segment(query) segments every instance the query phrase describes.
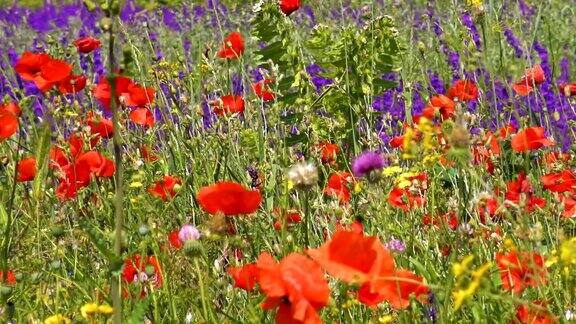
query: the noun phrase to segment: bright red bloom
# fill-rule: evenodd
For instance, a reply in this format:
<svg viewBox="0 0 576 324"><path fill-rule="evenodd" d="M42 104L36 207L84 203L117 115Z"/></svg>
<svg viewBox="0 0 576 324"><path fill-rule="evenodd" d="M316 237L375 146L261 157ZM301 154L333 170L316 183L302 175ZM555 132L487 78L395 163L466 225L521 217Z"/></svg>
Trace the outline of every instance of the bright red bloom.
<svg viewBox="0 0 576 324"><path fill-rule="evenodd" d="M358 300L368 306L373 307L384 301L388 302L393 309L406 309L410 304L410 296L415 295L417 299L424 302L428 296L429 290L427 286L423 283L423 278L416 275L411 271L399 269L387 276L383 276L376 280L363 285L358 292Z"/></svg>
<svg viewBox="0 0 576 324"><path fill-rule="evenodd" d="M514 151L521 153L531 150L535 150L543 147L550 146L554 145L554 142L546 138L545 131L543 127L530 127L520 131L512 137L511 144Z"/></svg>
<svg viewBox="0 0 576 324"><path fill-rule="evenodd" d="M447 92L447 98L454 100L463 101L463 102L476 100L478 97L478 89L474 82L470 80L457 80Z"/></svg>
<svg viewBox="0 0 576 324"><path fill-rule="evenodd" d="M33 158L27 158L22 160L18 162L17 169L17 181L20 182L24 182L33 180L36 174L36 162L35 158L31 157Z"/></svg>
<svg viewBox="0 0 576 324"><path fill-rule="evenodd" d="M542 67L538 64L531 68L526 70L520 81L513 84L512 87L517 94L521 96L525 96L534 90L533 86L543 83L545 80L545 76Z"/></svg>
<svg viewBox="0 0 576 324"><path fill-rule="evenodd" d="M265 310L279 307L275 323L295 323L320 324L321 320L317 311L327 305L330 291L323 272L317 263L303 255L295 253L288 255L278 263L267 253L262 253L257 261L258 275L258 281L260 288L267 297L261 306Z"/></svg>
<svg viewBox="0 0 576 324"><path fill-rule="evenodd" d="M478 204L478 211L480 220L482 224L486 224L487 222L487 216L490 216L491 219L495 218L498 210L499 205L497 199L493 198L495 197L491 197L489 198L480 200Z"/></svg>
<svg viewBox="0 0 576 324"><path fill-rule="evenodd" d="M559 87L560 93L567 97L574 96L576 95L576 83L571 83L573 84L560 84Z"/></svg>
<svg viewBox="0 0 576 324"><path fill-rule="evenodd" d="M97 135L102 138L112 138L114 129L112 121L104 118L93 113L89 112L87 115L86 123L90 128L92 134Z"/></svg>
<svg viewBox="0 0 576 324"><path fill-rule="evenodd" d="M556 173L547 174L541 177L541 179L544 189L560 193L568 191L576 190L576 175L572 171L568 170L564 170L564 171Z"/></svg>
<svg viewBox="0 0 576 324"><path fill-rule="evenodd" d="M395 187L389 194L388 198L388 202L392 205L401 209L405 211L409 211L412 208L416 207L420 207L424 205L424 198L419 194L414 194L407 188L403 189Z"/></svg>
<svg viewBox="0 0 576 324"><path fill-rule="evenodd" d="M245 108L244 100L241 96L229 95L225 95L220 98L220 100L213 102L214 111L217 115L221 116L239 113L243 112Z"/></svg>
<svg viewBox="0 0 576 324"><path fill-rule="evenodd" d="M518 253L515 251L511 251L506 254L500 253L496 253L496 262L500 270L500 275L504 289L517 294L522 292L527 287L536 287L546 282L547 273L544 264L544 259L538 254L534 252L526 252Z"/></svg>
<svg viewBox="0 0 576 324"><path fill-rule="evenodd" d="M329 177L327 185L324 189L324 194L333 197L338 198L341 203L345 204L349 202L351 198L351 195L349 187L353 182L353 178L351 173L347 172L338 172L334 173Z"/></svg>
<svg viewBox="0 0 576 324"><path fill-rule="evenodd" d="M15 134L17 130L19 125L18 118L13 113L6 110L0 110L0 142L1 142Z"/></svg>
<svg viewBox="0 0 576 324"><path fill-rule="evenodd" d="M423 116L432 121L438 112L441 116L443 121L454 116L456 104L453 100L443 95L438 95L432 97L429 105L424 108L422 115Z"/></svg>
<svg viewBox="0 0 576 324"><path fill-rule="evenodd" d="M353 231L339 230L333 236L330 241L328 241L318 249L310 249L306 252L327 271L331 275L348 283L363 283L384 275L389 275L393 273L395 265L393 257L376 236L366 236L362 233L358 233Z"/></svg>
<svg viewBox="0 0 576 324"><path fill-rule="evenodd" d="M49 157L50 159L49 164L49 168L52 169L61 170L65 167L69 165L69 162L67 157L63 150L59 147L55 146L52 146L50 150Z"/></svg>
<svg viewBox="0 0 576 324"><path fill-rule="evenodd" d="M279 2L280 8L283 13L288 16L289 15L300 8L300 0L279 0Z"/></svg>
<svg viewBox="0 0 576 324"><path fill-rule="evenodd" d="M93 94L94 96L106 110L110 110L111 98L111 87L107 77L102 76L99 81L99 82L93 90ZM116 105L120 105L120 97L129 92L129 87L134 82L129 78L121 75L117 75L114 77L115 85L115 91Z"/></svg>
<svg viewBox="0 0 576 324"><path fill-rule="evenodd" d="M285 225L300 223L302 219L301 215L298 211L292 210L287 210L283 218L285 219L283 220L282 221L282 216L278 215L281 213L280 212L279 210L275 210L275 214L277 214L278 219L274 222L274 226L275 230L281 230L283 221Z"/></svg>
<svg viewBox="0 0 576 324"><path fill-rule="evenodd" d="M33 80L35 84L41 92L45 92L51 89L55 85L67 79L70 75L72 71L72 66L64 61L55 59L51 59L47 62L41 66L40 71Z"/></svg>
<svg viewBox="0 0 576 324"><path fill-rule="evenodd" d="M201 188L197 195L197 199L203 210L212 215L220 212L227 216L231 216L255 213L259 208L262 198L261 193L257 190L251 190L244 188L241 184L230 181L225 181L206 186Z"/></svg>
<svg viewBox="0 0 576 324"><path fill-rule="evenodd" d="M17 103L11 102L9 102L9 103L1 105L0 106L0 111L4 111L9 112L13 114L17 117L21 115L21 110Z"/></svg>
<svg viewBox="0 0 576 324"><path fill-rule="evenodd" d="M154 115L152 113L148 108L138 108L136 109L131 111L129 115L130 120L136 124L148 127L153 127L155 123Z"/></svg>
<svg viewBox="0 0 576 324"><path fill-rule="evenodd" d="M253 290L257 282L259 273L258 268L255 264L247 264L241 267L229 267L227 270L228 274L232 277L235 283L234 286L235 287L245 290L249 292Z"/></svg>
<svg viewBox="0 0 576 324"><path fill-rule="evenodd" d="M272 80L268 79L258 82L253 85L253 89L258 98L262 99L264 102L268 102L274 100L275 98L275 94L270 89L269 84L273 82Z"/></svg>
<svg viewBox="0 0 576 324"><path fill-rule="evenodd" d="M159 198L164 201L166 201L170 198L173 198L176 194L176 186L180 186L182 183L181 179L169 175L165 175L163 179L156 182L152 187L148 188L148 192L153 196Z"/></svg>
<svg viewBox="0 0 576 324"><path fill-rule="evenodd" d="M83 154L84 139L82 135L74 133L69 136L68 141L70 149L70 154L75 160L82 152Z"/></svg>
<svg viewBox="0 0 576 324"><path fill-rule="evenodd" d="M85 169L89 171L89 173L93 174L98 177L111 178L114 174L115 170L115 166L112 160L108 159L103 155L96 151L88 151L80 155L76 161L76 169Z"/></svg>
<svg viewBox="0 0 576 324"><path fill-rule="evenodd" d="M158 158L154 152L150 152L152 151L145 145L144 145L140 147L140 153L142 157L142 159L146 162L154 162L158 160Z"/></svg>
<svg viewBox="0 0 576 324"><path fill-rule="evenodd" d="M323 142L325 143L321 143L317 146L319 146L321 150L321 159L322 163L329 164L331 164L335 162L337 154L341 151L338 145L327 142Z"/></svg>
<svg viewBox="0 0 576 324"><path fill-rule="evenodd" d="M72 75L72 74L67 77L58 83L58 89L60 93L65 94L76 93L83 90L86 86L87 78L82 75Z"/></svg>
<svg viewBox="0 0 576 324"><path fill-rule="evenodd" d="M452 211L440 216L436 216L432 217L426 214L422 219L422 223L426 226L433 226L437 228L441 228L445 227L454 230L458 228L459 223L458 218L456 212Z"/></svg>
<svg viewBox="0 0 576 324"><path fill-rule="evenodd" d="M243 53L245 49L244 41L241 33L237 32L231 32L225 39L221 49L218 54L218 57L228 59L238 59Z"/></svg>
<svg viewBox="0 0 576 324"><path fill-rule="evenodd" d="M122 275L123 280L128 283L133 283L140 282L144 286L140 296L143 297L146 295L146 282L151 281L156 288L162 287L163 279L161 268L155 256L149 256L143 259L138 253L133 256L125 260Z"/></svg>
<svg viewBox="0 0 576 324"><path fill-rule="evenodd" d="M47 62L51 60L50 55L43 53L37 54L26 51L24 52L15 65L15 70L23 80L28 81L33 81L41 73L41 69Z"/></svg>
<svg viewBox="0 0 576 324"><path fill-rule="evenodd" d="M505 202L512 203L517 205L521 202L524 202L526 205L526 210L531 213L536 207L543 208L546 204L546 200L540 197L538 197L533 193L533 189L531 184L526 177L525 173L521 172L518 176L517 181L511 181L507 183L507 191L505 195Z"/></svg>
<svg viewBox="0 0 576 324"><path fill-rule="evenodd" d="M74 44L77 48L78 52L86 54L91 52L98 48L100 48L101 44L99 40L92 37L86 36L88 37L84 37L77 39L74 43Z"/></svg>
<svg viewBox="0 0 576 324"><path fill-rule="evenodd" d="M516 320L518 321L513 323L526 324L553 324L558 322L556 318L546 309L539 309L536 307L546 307L545 303L541 301L535 301L532 306L522 304L516 308Z"/></svg>
<svg viewBox="0 0 576 324"><path fill-rule="evenodd" d="M155 89L148 87L144 87L134 83L130 83L125 93L120 94L125 100L126 106L131 107L143 107L148 106L154 103L155 95Z"/></svg>
<svg viewBox="0 0 576 324"><path fill-rule="evenodd" d="M16 277L13 271L9 270L8 271L6 275L6 283L9 285L15 285L16 283ZM3 282L4 276L4 274L1 270L0 272L0 282Z"/></svg>
<svg viewBox="0 0 576 324"><path fill-rule="evenodd" d="M183 245L183 243L180 239L179 237L179 233L180 229L177 229L169 233L168 238L169 243L170 247L174 248L174 249L178 250L182 249Z"/></svg>
<svg viewBox="0 0 576 324"><path fill-rule="evenodd" d="M559 197L559 201L563 204L564 208L563 212L562 214L563 218L571 218L576 217L576 192L566 196L560 195Z"/></svg>

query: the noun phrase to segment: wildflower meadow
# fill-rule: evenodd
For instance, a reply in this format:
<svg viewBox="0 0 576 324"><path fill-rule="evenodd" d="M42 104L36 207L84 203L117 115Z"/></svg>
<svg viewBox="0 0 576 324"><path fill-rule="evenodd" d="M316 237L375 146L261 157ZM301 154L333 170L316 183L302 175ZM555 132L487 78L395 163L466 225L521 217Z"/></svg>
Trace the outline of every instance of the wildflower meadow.
<svg viewBox="0 0 576 324"><path fill-rule="evenodd" d="M0 322L5 323L520 323L576 323L576 1L530 0L231 0L161 1L117 0L0 1Z"/></svg>

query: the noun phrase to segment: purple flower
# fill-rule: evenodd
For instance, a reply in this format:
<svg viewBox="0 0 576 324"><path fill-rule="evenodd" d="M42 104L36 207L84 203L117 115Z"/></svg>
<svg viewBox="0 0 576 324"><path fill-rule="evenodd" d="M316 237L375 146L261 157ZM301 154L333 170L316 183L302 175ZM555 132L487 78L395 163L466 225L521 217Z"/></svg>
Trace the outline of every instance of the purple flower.
<svg viewBox="0 0 576 324"><path fill-rule="evenodd" d="M365 176L371 172L375 170L382 169L385 165L383 157L379 153L371 151L366 151L354 159L352 163L352 168L353 174L357 177L361 177Z"/></svg>
<svg viewBox="0 0 576 324"><path fill-rule="evenodd" d="M404 243L400 240L393 237L387 244L386 242L386 248L392 251L400 253L404 252L406 248Z"/></svg>
<svg viewBox="0 0 576 324"><path fill-rule="evenodd" d="M477 49L480 52L481 48L480 36L471 16L469 12L464 12L461 17L463 25L466 26L470 33Z"/></svg>
<svg viewBox="0 0 576 324"><path fill-rule="evenodd" d="M232 93L235 95L242 96L244 92L244 87L242 77L240 74L237 73L232 76Z"/></svg>
<svg viewBox="0 0 576 324"><path fill-rule="evenodd" d="M524 54L519 40L515 36L510 28L507 27L504 31L504 35L509 45L513 48L515 52L515 56L520 59Z"/></svg>
<svg viewBox="0 0 576 324"><path fill-rule="evenodd" d="M178 236L179 240L183 242L198 240L201 236L200 232L196 227L192 225L186 224L187 225L183 225L178 234Z"/></svg>

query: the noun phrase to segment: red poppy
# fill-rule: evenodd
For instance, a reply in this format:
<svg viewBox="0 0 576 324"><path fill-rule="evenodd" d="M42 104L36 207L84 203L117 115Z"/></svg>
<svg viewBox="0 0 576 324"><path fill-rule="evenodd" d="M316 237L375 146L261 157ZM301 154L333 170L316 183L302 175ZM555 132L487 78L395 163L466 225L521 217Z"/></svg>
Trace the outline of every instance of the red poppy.
<svg viewBox="0 0 576 324"><path fill-rule="evenodd" d="M555 163L565 163L569 162L571 158L569 153L565 153L553 152L549 152L545 154L544 159L546 163L546 164L551 165Z"/></svg>
<svg viewBox="0 0 576 324"><path fill-rule="evenodd" d="M176 194L177 190L177 187L181 186L182 182L179 178L168 175L165 175L163 179L156 182L152 187L148 188L148 192L153 196L159 198L163 201L167 201L169 198L173 198Z"/></svg>
<svg viewBox="0 0 576 324"><path fill-rule="evenodd" d="M283 13L288 16L289 15L300 8L300 0L279 0L279 2L280 8Z"/></svg>
<svg viewBox="0 0 576 324"><path fill-rule="evenodd" d="M96 135L102 138L112 138L114 129L112 121L104 118L104 117L97 115L90 111L87 115L86 123L90 128L91 134Z"/></svg>
<svg viewBox="0 0 576 324"><path fill-rule="evenodd" d="M422 218L423 225L428 226L433 226L437 228L449 228L453 230L457 230L459 223L458 218L456 212L452 211L440 216L434 216L432 217L427 214Z"/></svg>
<svg viewBox="0 0 576 324"><path fill-rule="evenodd" d="M520 131L512 137L511 144L514 151L521 153L531 150L535 150L543 147L550 146L554 145L554 142L546 138L545 133L545 129L542 127L530 127Z"/></svg>
<svg viewBox="0 0 576 324"><path fill-rule="evenodd" d="M262 99L264 102L268 102L274 100L275 98L275 94L270 89L269 84L273 82L273 81L269 79L265 79L265 80L258 82L253 85L253 89L258 98Z"/></svg>
<svg viewBox="0 0 576 324"><path fill-rule="evenodd" d="M155 95L155 91L153 88L140 86L134 83L130 83L127 88L126 92L121 94L125 101L126 106L131 107L143 107L148 106L154 103Z"/></svg>
<svg viewBox="0 0 576 324"><path fill-rule="evenodd" d="M498 210L499 205L497 199L490 197L491 198L481 199L478 204L478 211L480 220L482 224L486 224L487 222L487 216L490 216L491 219L495 218Z"/></svg>
<svg viewBox="0 0 576 324"><path fill-rule="evenodd" d="M430 290L423 282L423 278L416 275L411 271L399 269L387 276L384 276L374 281L366 283L362 286L358 292L358 300L369 307L374 307L386 300L393 309L406 309L410 304L410 296L414 294L419 301L425 302Z"/></svg>
<svg viewBox="0 0 576 324"><path fill-rule="evenodd" d="M85 169L89 171L89 173L93 174L98 177L109 178L113 176L115 171L115 167L114 162L96 151L88 151L80 155L76 161L75 165L76 169Z"/></svg>
<svg viewBox="0 0 576 324"><path fill-rule="evenodd" d="M546 307L545 303L541 301L535 301L531 306L524 304L519 305L516 310L516 317L517 323L524 324L553 324L558 322L556 318L546 309L541 309Z"/></svg>
<svg viewBox="0 0 576 324"><path fill-rule="evenodd" d="M257 260L258 276L258 281L260 288L267 297L261 307L266 310L277 308L276 323L322 323L317 311L327 305L330 291L322 270L317 263L303 255L295 253L290 254L277 263L269 253L262 253Z"/></svg>
<svg viewBox="0 0 576 324"><path fill-rule="evenodd" d="M392 205L401 209L408 212L411 208L418 207L422 207L424 204L424 198L419 194L414 194L408 188L403 189L395 187L389 194L388 198L388 202Z"/></svg>
<svg viewBox="0 0 576 324"><path fill-rule="evenodd" d="M331 164L335 162L337 154L341 151L338 145L327 142L323 142L325 143L320 143L318 146L320 147L321 153L321 159L322 163L329 164Z"/></svg>
<svg viewBox="0 0 576 324"><path fill-rule="evenodd" d="M98 48L100 48L101 44L99 40L92 37L86 36L88 37L84 37L77 39L74 43L74 44L79 52L82 53L86 54L91 52Z"/></svg>
<svg viewBox="0 0 576 324"><path fill-rule="evenodd" d="M140 282L143 286L141 296L143 298L146 294L146 290L147 282L151 282L157 288L162 287L163 279L161 268L155 256L149 256L143 259L138 253L130 258L126 259L124 262L122 277L125 282L130 283Z"/></svg>
<svg viewBox="0 0 576 324"><path fill-rule="evenodd" d="M102 76L93 91L94 96L106 110L110 110L111 98L111 87L107 77ZM128 87L134 82L129 78L121 75L117 75L114 77L115 87L115 91L116 105L120 104L119 98L128 93Z"/></svg>
<svg viewBox="0 0 576 324"><path fill-rule="evenodd" d="M76 93L83 90L86 86L87 78L82 75L70 75L58 83L58 89L60 93L65 94Z"/></svg>
<svg viewBox="0 0 576 324"><path fill-rule="evenodd" d="M26 81L32 81L41 73L41 69L47 62L51 60L50 55L43 53L37 54L26 51L22 55L16 63L14 68L21 78Z"/></svg>
<svg viewBox="0 0 576 324"><path fill-rule="evenodd" d="M543 83L545 79L544 71L540 65L535 65L533 68L527 69L519 82L513 84L512 87L517 94L521 96L525 96L534 90L533 86Z"/></svg>
<svg viewBox="0 0 576 324"><path fill-rule="evenodd" d="M40 67L40 72L34 77L33 81L40 91L45 92L51 89L55 85L63 81L69 77L72 71L72 66L64 61L55 59L51 59Z"/></svg>
<svg viewBox="0 0 576 324"><path fill-rule="evenodd" d="M403 145L404 140L404 136L397 136L395 137L394 137L390 140L389 145L393 148L401 148Z"/></svg>
<svg viewBox="0 0 576 324"><path fill-rule="evenodd" d="M284 215L284 217L281 216L279 210L275 210L275 215L276 213L278 219L274 222L274 228L278 231L282 229L283 222L286 225L294 224L296 223L300 223L302 219L301 215L298 211L292 210L288 210ZM281 219L284 218L283 220Z"/></svg>
<svg viewBox="0 0 576 324"><path fill-rule="evenodd" d="M547 273L544 264L544 259L538 254L534 252L526 252L518 253L515 251L511 251L506 254L500 253L496 253L496 262L500 270L500 275L504 289L519 294L527 287L536 287L546 282Z"/></svg>
<svg viewBox="0 0 576 324"><path fill-rule="evenodd" d="M16 277L13 271L9 270L8 271L6 275L6 283L9 285L15 285L16 283ZM4 274L1 270L0 272L0 282L3 282L4 278Z"/></svg>
<svg viewBox="0 0 576 324"><path fill-rule="evenodd" d="M247 264L241 267L229 267L227 270L228 274L232 277L235 283L234 286L235 287L251 292L254 288L257 282L259 273L258 268L255 264Z"/></svg>
<svg viewBox="0 0 576 324"><path fill-rule="evenodd" d="M213 102L214 111L217 115L221 116L239 113L241 113L245 110L244 100L241 96L231 95L225 95L220 98L220 100Z"/></svg>
<svg viewBox="0 0 576 324"><path fill-rule="evenodd" d="M18 128L19 124L17 117L13 113L6 110L0 110L0 142L1 142L15 134Z"/></svg>
<svg viewBox="0 0 576 324"><path fill-rule="evenodd" d="M259 208L262 198L261 193L257 190L250 190L245 188L239 183L229 181L225 181L206 186L201 188L197 195L197 199L203 210L212 215L220 212L227 216L232 216L236 215L249 214L256 212Z"/></svg>
<svg viewBox="0 0 576 324"><path fill-rule="evenodd" d="M565 196L563 195L559 196L559 202L563 204L564 208L562 214L563 218L572 218L576 217L576 193L572 193L569 195Z"/></svg>
<svg viewBox="0 0 576 324"><path fill-rule="evenodd" d="M83 136L80 134L74 133L70 135L68 139L68 143L70 148L70 154L75 160L82 152L83 154L83 149L84 141Z"/></svg>
<svg viewBox="0 0 576 324"><path fill-rule="evenodd" d="M349 187L352 184L353 180L352 174L348 172L338 172L331 175L328 180L327 186L325 187L323 192L328 196L338 198L341 203L345 204L349 202L351 198L351 195Z"/></svg>
<svg viewBox="0 0 576 324"><path fill-rule="evenodd" d="M0 105L0 111L4 111L9 112L13 114L17 117L21 115L21 110L17 103L11 102L8 103Z"/></svg>
<svg viewBox="0 0 576 324"><path fill-rule="evenodd" d="M154 162L158 160L158 159L157 155L152 152L151 151L146 145L144 145L140 147L140 153L142 157L142 159L146 162Z"/></svg>
<svg viewBox="0 0 576 324"><path fill-rule="evenodd" d="M348 283L363 283L384 275L393 273L395 265L393 257L376 236L366 236L362 233L358 233L353 231L339 230L333 236L330 241L328 241L318 249L311 249L306 252L327 271L331 275Z"/></svg>
<svg viewBox="0 0 576 324"><path fill-rule="evenodd" d="M457 80L447 92L447 98L454 100L463 101L463 102L476 100L478 97L478 89L474 82L470 80Z"/></svg>
<svg viewBox="0 0 576 324"><path fill-rule="evenodd" d="M148 108L138 108L136 109L131 111L129 115L130 120L136 124L148 127L153 127L155 123L154 115L151 112Z"/></svg>
<svg viewBox="0 0 576 324"><path fill-rule="evenodd" d="M547 174L541 177L541 179L544 189L556 192L563 193L561 192L571 191L576 189L576 175L572 171L568 170L564 170L564 171L556 173Z"/></svg>
<svg viewBox="0 0 576 324"><path fill-rule="evenodd" d="M170 247L174 248L174 249L178 250L182 249L183 245L184 245L182 241L181 241L179 237L179 233L180 229L177 229L169 233L168 238L169 243Z"/></svg>
<svg viewBox="0 0 576 324"><path fill-rule="evenodd" d="M360 220L354 220L352 223L348 224L344 224L339 220L337 220L335 226L336 231L342 230L347 231L351 231L355 233L360 234L364 233L364 226ZM327 235L325 232L324 239L326 239Z"/></svg>
<svg viewBox="0 0 576 324"><path fill-rule="evenodd" d="M543 208L546 204L546 200L542 198L535 195L531 184L526 177L525 173L521 172L518 176L517 180L508 182L507 185L507 191L505 195L505 203L512 203L516 205L520 204L522 202L524 203L527 211L531 212L537 208L535 207Z"/></svg>
<svg viewBox="0 0 576 324"><path fill-rule="evenodd" d="M567 97L574 96L576 95L576 83L571 83L573 84L560 84L559 87L560 93Z"/></svg>
<svg viewBox="0 0 576 324"><path fill-rule="evenodd" d="M244 41L241 33L237 32L231 32L225 39L221 49L218 54L218 57L228 59L236 59L240 57L243 53L245 48Z"/></svg>
<svg viewBox="0 0 576 324"><path fill-rule="evenodd" d="M33 180L36 174L36 162L35 158L31 157L33 158L27 158L22 160L18 162L17 169L17 181L20 182L25 182Z"/></svg>
<svg viewBox="0 0 576 324"><path fill-rule="evenodd" d="M52 169L61 170L65 167L69 165L69 162L67 157L63 150L59 147L55 146L52 146L50 150L49 157L50 159L49 164L49 168Z"/></svg>
<svg viewBox="0 0 576 324"><path fill-rule="evenodd" d="M423 116L432 121L438 113L442 117L442 121L448 119L454 116L456 104L453 100L443 95L438 95L432 97L429 105L424 108L422 115Z"/></svg>

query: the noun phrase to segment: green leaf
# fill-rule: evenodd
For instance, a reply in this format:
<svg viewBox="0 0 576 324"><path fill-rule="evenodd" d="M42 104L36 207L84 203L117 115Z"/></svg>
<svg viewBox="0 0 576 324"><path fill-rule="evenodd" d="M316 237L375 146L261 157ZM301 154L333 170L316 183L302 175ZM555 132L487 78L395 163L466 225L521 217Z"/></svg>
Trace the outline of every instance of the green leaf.
<svg viewBox="0 0 576 324"><path fill-rule="evenodd" d="M42 129L36 150L35 157L36 162L38 171L34 179L32 186L33 189L32 196L35 201L39 201L43 193L43 185L48 171L50 143L50 134L51 130L48 120L45 120L42 125Z"/></svg>

